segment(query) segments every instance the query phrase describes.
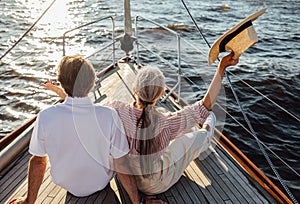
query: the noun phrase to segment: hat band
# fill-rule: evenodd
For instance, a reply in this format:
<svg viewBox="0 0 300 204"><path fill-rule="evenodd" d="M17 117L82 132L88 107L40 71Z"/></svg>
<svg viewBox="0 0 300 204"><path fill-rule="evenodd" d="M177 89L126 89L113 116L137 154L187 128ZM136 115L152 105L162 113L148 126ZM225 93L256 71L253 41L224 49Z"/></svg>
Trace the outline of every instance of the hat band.
<svg viewBox="0 0 300 204"><path fill-rule="evenodd" d="M225 49L226 44L230 41L236 36L244 30L251 26L252 26L252 21L250 20L248 21L242 25L236 30L230 34L228 35L220 42L219 47L219 52L223 52L227 51Z"/></svg>

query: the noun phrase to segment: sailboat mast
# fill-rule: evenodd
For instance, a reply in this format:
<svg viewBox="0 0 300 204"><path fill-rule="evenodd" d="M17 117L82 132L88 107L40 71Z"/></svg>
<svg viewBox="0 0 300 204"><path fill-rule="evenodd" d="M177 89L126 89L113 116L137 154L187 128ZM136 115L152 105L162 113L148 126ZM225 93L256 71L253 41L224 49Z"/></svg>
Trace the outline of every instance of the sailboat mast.
<svg viewBox="0 0 300 204"><path fill-rule="evenodd" d="M125 50L126 55L129 55L129 53L133 48L133 43L135 39L132 35L132 28L131 17L130 0L124 0L124 34L120 41L121 43L121 48L124 52Z"/></svg>
<svg viewBox="0 0 300 204"><path fill-rule="evenodd" d="M131 15L130 4L130 0L124 0L124 32L130 36L132 35L132 30Z"/></svg>

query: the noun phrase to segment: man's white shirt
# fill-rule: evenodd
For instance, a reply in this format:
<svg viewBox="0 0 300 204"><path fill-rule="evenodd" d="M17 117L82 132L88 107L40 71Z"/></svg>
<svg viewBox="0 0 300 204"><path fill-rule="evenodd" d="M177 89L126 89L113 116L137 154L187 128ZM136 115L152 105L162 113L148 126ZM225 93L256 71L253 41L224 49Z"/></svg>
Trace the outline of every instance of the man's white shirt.
<svg viewBox="0 0 300 204"><path fill-rule="evenodd" d="M75 98L67 97L64 103L50 107L40 112L35 125L30 143L29 151L32 155L39 156L44 156L48 155L51 167L50 170L53 182L61 186L76 196L86 196L104 188L112 178L114 173L110 166L110 162L111 158L119 158L127 154L129 150L128 144L120 118L115 110L107 107L99 106L94 105L88 97L80 98Z"/></svg>

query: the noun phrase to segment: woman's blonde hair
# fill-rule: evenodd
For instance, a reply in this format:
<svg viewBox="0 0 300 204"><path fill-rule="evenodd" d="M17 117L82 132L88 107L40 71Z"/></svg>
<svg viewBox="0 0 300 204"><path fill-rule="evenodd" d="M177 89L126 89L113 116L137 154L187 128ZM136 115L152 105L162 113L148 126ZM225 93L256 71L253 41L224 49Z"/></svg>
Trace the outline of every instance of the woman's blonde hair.
<svg viewBox="0 0 300 204"><path fill-rule="evenodd" d="M137 121L137 129L135 141L138 146L134 148L140 153L140 164L143 176L148 178L153 172L153 159L152 155L156 155L159 150L159 145L158 141L156 137L160 133L157 133L157 126L159 122L160 115L153 106L153 105L159 97L161 97L164 92L165 84L165 78L162 72L156 67L150 67L148 66L143 68L138 72L134 86L137 97L138 103L142 104L144 108L140 117Z"/></svg>
<svg viewBox="0 0 300 204"><path fill-rule="evenodd" d="M141 100L149 103L154 102L157 98L161 96L161 95L164 91L165 85L165 78L163 74L159 68L154 66L146 66L139 70L139 71L136 78L134 86L136 93Z"/></svg>
<svg viewBox="0 0 300 204"><path fill-rule="evenodd" d="M94 85L96 77L95 72L93 66L90 62L80 55L75 55L71 56L64 56L58 66L58 80L61 84L68 96L75 97L84 97L90 92Z"/></svg>

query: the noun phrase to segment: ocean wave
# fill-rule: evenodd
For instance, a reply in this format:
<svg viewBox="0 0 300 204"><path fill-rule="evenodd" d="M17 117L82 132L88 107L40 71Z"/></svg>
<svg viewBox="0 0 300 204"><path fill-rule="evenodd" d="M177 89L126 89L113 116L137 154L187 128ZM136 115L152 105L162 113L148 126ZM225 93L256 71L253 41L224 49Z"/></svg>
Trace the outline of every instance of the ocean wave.
<svg viewBox="0 0 300 204"><path fill-rule="evenodd" d="M241 102L252 124L260 139L299 170L299 147L295 144L299 144L299 121L289 115L245 85L241 79L299 118L300 114L299 100L300 102L299 41L300 36L297 29L300 19L298 12L300 8L299 0L285 1L260 1L231 1L228 7L222 8L220 2L208 1L210 2L194 1L190 10L204 35L211 44L222 34L249 14L263 7L268 7L267 12L253 23L260 41L241 56L239 65L229 69L236 77L232 77L233 86L237 91ZM55 68L57 61L62 55L62 37L56 32L49 34L48 24L44 22L38 25L38 29L34 31L22 41L24 48L16 47L3 61L0 67L1 93L0 91L1 109L0 117L1 123L1 135L13 129L33 114L54 101L47 92L40 90L39 82L47 78L55 78ZM170 1L135 1L132 7L135 15L144 15L170 28L179 32L185 37L191 39L204 50L209 50L205 44L200 44L203 40L191 20L178 2ZM6 9L0 21L1 26L0 30L1 52L5 52L34 21L35 17L24 13L23 9L33 7L25 2L20 1L15 5L16 1L0 2L0 7ZM68 3L70 16L69 20L74 26L64 25L68 28L94 20L100 16L107 16L110 12L120 14L122 7L107 2L83 1ZM227 116L223 133L227 136L252 160L269 175L273 176L262 155L258 150L255 139L245 131L234 120ZM198 53L190 51L185 59L183 69L197 84L184 85L185 94L189 100L193 101L202 97L206 88L199 89L205 84L197 74L203 72L208 75L208 71L216 69L208 66ZM161 47L166 47L169 51L159 51L170 60L175 59L165 54L172 50L175 54L176 41L170 40L170 36L156 26L139 23L140 37L156 49L159 43ZM224 78L226 92L227 110L239 120L242 125L247 126L237 105L228 83ZM276 162L292 189L298 189L297 194L299 198L299 179L293 176L289 177L288 172L280 163ZM97 29L88 31L104 38L109 38L110 32L98 33L103 29L110 28L110 23L104 22ZM140 59L147 64L157 64L157 59L153 56L142 52ZM79 42L81 48L87 44L101 44L102 38L92 37ZM123 24L117 18L116 35L124 34ZM172 78L168 81L173 83L177 80L173 70L165 70ZM195 64L196 58L201 60L197 68L189 70L188 63ZM44 47L51 42L52 48ZM73 37L68 38L73 44Z"/></svg>

